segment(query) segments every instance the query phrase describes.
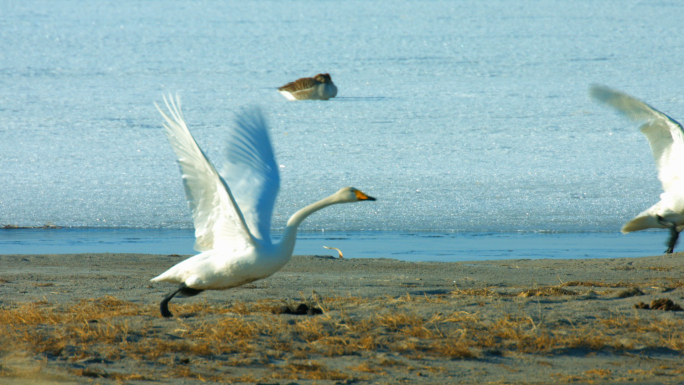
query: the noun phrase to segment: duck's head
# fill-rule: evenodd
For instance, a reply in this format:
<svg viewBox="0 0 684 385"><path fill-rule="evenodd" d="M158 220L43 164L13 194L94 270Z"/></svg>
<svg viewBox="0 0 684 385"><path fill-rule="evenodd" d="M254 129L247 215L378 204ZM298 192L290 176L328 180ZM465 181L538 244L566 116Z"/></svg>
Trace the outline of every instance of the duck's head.
<svg viewBox="0 0 684 385"><path fill-rule="evenodd" d="M325 83L332 83L331 76L327 73L323 74L318 74L314 76L314 79L320 82Z"/></svg>
<svg viewBox="0 0 684 385"><path fill-rule="evenodd" d="M346 202L369 201L375 201L376 198L369 196L361 191L353 187L346 187L341 189L336 193L334 195L336 201L341 202Z"/></svg>

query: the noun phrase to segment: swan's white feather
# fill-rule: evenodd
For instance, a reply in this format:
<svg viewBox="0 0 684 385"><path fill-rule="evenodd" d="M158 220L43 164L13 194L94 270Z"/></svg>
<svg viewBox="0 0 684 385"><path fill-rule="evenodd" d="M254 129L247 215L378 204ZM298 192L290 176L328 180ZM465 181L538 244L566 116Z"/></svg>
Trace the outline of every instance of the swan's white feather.
<svg viewBox="0 0 684 385"><path fill-rule="evenodd" d="M600 86L592 86L591 95L596 99L612 106L633 120L643 123L640 130L647 138L659 171L659 178L666 192L679 185L678 182L684 181L684 130L680 124L670 117L645 103L626 94Z"/></svg>
<svg viewBox="0 0 684 385"><path fill-rule="evenodd" d="M230 188L248 227L255 238L263 242L270 242L270 233L272 213L280 184L280 177L269 135L267 125L261 111L256 109L242 111L235 119L235 125L228 132L228 139L225 153L226 159L220 173Z"/></svg>
<svg viewBox="0 0 684 385"><path fill-rule="evenodd" d="M196 239L195 246L196 251L206 251L214 249L221 249L237 251L245 250L254 246L254 240L236 203L229 188L199 147L189 131L181 113L179 100L163 98L171 116L166 115L157 105L157 108L166 121L165 132L168 140L177 156L181 171L185 193L194 221Z"/></svg>
<svg viewBox="0 0 684 385"><path fill-rule="evenodd" d="M628 232L657 227L661 228L666 227L657 222L656 215L661 216L679 225L684 223L684 130L680 124L670 117L645 103L624 93L603 86L593 85L590 90L591 96L597 100L615 108L631 119L643 123L640 129L648 141L658 169L658 176L664 191L660 197L660 201L623 226L622 232Z"/></svg>

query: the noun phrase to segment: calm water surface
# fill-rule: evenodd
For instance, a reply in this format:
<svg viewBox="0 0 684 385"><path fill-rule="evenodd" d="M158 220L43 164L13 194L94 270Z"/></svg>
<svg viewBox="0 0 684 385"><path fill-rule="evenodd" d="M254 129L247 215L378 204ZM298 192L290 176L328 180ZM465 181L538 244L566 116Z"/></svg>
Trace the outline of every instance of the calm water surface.
<svg viewBox="0 0 684 385"><path fill-rule="evenodd" d="M444 262L503 259L576 258L610 258L633 257L662 254L666 232L645 232L627 235L612 233L482 233L408 232L301 232L298 238L294 254L299 255L337 255L337 251L324 249L323 246L335 247L341 250L346 258L389 258L410 261L440 261ZM156 229L72 229L20 230L0 230L0 254L120 253L181 254L197 254L192 248L194 242L193 230Z"/></svg>

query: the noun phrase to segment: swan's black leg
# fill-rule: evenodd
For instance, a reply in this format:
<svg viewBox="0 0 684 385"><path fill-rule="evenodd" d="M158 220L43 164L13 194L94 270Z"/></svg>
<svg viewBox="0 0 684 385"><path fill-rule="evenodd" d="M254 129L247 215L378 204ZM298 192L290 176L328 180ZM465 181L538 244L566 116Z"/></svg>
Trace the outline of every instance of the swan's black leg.
<svg viewBox="0 0 684 385"><path fill-rule="evenodd" d="M184 297L188 297L196 295L202 292L204 290L195 289L187 287L183 282L178 289L168 294L162 301L160 305L161 315L166 318L172 317L172 313L169 311L168 306L169 301L176 295L180 292L180 295Z"/></svg>
<svg viewBox="0 0 684 385"><path fill-rule="evenodd" d="M172 313L169 311L168 306L169 301L179 292L181 291L184 284L182 284L180 288L168 294L162 301L160 305L161 315L166 318L172 317Z"/></svg>
<svg viewBox="0 0 684 385"><path fill-rule="evenodd" d="M658 215L657 219L660 224L669 228L670 232L670 238L666 244L668 248L665 252L666 254L673 253L676 244L678 240L679 234L677 230L677 226L674 222L667 220L662 217Z"/></svg>
<svg viewBox="0 0 684 385"><path fill-rule="evenodd" d="M672 253L674 252L674 248L678 240L679 234L680 233L676 230L676 226L674 226L670 228L670 237L667 243L668 248L665 253Z"/></svg>

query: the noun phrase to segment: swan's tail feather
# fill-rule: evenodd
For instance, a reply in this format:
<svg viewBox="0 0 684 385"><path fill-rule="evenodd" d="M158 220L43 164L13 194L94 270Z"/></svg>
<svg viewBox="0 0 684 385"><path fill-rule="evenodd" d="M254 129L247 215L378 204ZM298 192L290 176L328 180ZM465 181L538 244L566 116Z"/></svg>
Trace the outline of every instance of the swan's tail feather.
<svg viewBox="0 0 684 385"><path fill-rule="evenodd" d="M162 274L158 276L151 279L149 280L152 282L159 282L164 281L165 277L165 274Z"/></svg>
<svg viewBox="0 0 684 385"><path fill-rule="evenodd" d="M176 271L172 268L158 276L151 279L150 281L153 282L163 282L178 283L182 283L177 279L173 273Z"/></svg>
<svg viewBox="0 0 684 385"><path fill-rule="evenodd" d="M622 227L621 232L626 234L626 233L652 228L663 228L664 226L660 224L656 218L652 216L637 216L637 217L628 222Z"/></svg>

